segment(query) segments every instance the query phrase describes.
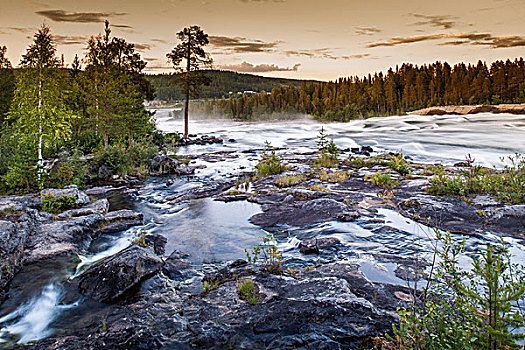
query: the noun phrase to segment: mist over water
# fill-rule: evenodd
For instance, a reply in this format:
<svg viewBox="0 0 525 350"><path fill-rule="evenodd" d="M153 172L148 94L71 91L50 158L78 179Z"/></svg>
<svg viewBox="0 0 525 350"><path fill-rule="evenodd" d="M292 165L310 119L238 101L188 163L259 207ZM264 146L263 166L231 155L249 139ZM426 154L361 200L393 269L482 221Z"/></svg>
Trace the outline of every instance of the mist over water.
<svg viewBox="0 0 525 350"><path fill-rule="evenodd" d="M235 143L225 142L224 146L191 146L182 150L181 153L201 153L213 151L242 150L263 146L266 139L276 148L286 148L291 151L311 151L315 146L315 140L322 126L330 138L342 149L368 145L379 151L395 152L402 151L407 156L417 161L428 163L442 162L451 163L464 160L467 154L471 154L478 164L489 166L503 166L500 158L517 153L525 154L525 115L497 114L482 113L473 115L425 116L395 116L351 121L347 123L321 123L311 119L284 121L266 121L240 122L229 120L192 120L190 114L190 133L199 134L212 134L226 139L236 139ZM183 120L170 117L169 109L158 109L155 116L159 129L168 132L181 132L183 128Z"/></svg>

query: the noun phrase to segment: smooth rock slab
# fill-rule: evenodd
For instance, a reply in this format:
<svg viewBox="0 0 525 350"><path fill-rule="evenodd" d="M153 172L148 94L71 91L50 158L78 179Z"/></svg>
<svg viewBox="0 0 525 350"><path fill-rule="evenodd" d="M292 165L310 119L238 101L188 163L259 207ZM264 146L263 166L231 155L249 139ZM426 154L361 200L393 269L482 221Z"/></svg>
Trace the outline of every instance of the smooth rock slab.
<svg viewBox="0 0 525 350"><path fill-rule="evenodd" d="M157 272L163 266L163 261L154 253L153 249L149 247L145 248L137 245L133 245L112 256L107 258L97 263L84 272L79 278L79 289L81 293L101 302L110 302L120 297L127 291L142 281Z"/></svg>

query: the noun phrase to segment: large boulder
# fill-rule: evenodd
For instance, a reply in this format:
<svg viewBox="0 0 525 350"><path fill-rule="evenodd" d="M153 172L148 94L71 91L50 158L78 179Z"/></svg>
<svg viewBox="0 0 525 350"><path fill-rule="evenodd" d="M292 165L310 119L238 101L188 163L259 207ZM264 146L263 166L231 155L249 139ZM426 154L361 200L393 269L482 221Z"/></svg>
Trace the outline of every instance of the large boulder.
<svg viewBox="0 0 525 350"><path fill-rule="evenodd" d="M81 293L101 302L110 302L116 300L129 290L145 279L156 273L163 266L163 261L156 255L151 247L143 247L134 244L120 252L97 263L84 272L79 278L79 289Z"/></svg>

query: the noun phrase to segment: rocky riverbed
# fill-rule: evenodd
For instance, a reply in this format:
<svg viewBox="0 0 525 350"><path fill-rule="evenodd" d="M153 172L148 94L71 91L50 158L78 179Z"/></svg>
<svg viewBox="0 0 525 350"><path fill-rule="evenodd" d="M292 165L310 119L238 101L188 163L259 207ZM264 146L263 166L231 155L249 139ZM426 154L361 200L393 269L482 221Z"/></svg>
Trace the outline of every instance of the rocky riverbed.
<svg viewBox="0 0 525 350"><path fill-rule="evenodd" d="M525 206L507 204L487 195L464 198L431 196L425 189L432 175L425 164L410 163L410 173L400 174L384 164L363 166L343 161L351 155L362 164L371 159L372 147L345 150L338 168L311 167L312 162L318 155L314 152L280 152L289 169L281 175L257 178L242 164L237 171L222 174L195 184L191 177L155 178L136 189L101 187L81 191L74 187L50 191L57 198L63 195L75 197L79 207L57 214L50 214L41 209L42 194L0 197L2 254L2 339L7 347L46 349L187 349L193 348L278 349L355 349L369 338L389 333L398 320L396 309L412 299L409 286L431 261L434 239L431 227L451 231L459 237L469 236L468 249L472 250L501 234L515 244L522 260L524 255L520 243L525 234ZM213 220L220 222L241 213L235 203L256 205L258 209L248 212L250 232L272 233L278 241L277 246L282 254L282 268L270 274L263 266L247 262L243 254L225 252L222 256L239 258L209 261L183 249L185 236L172 236L186 227L183 221L175 221L197 203L228 209ZM55 307L64 309L37 338L18 334L23 310L17 301L17 293L27 288L27 277L58 262L65 277L57 281L63 291ZM211 152L194 157L194 163L211 168L247 156L257 160L258 150L235 152ZM104 241L128 231L127 245L99 256L101 260L87 261L78 258L106 246ZM370 175L388 171L397 182L393 188L383 189L369 181ZM247 281L253 284L255 301L245 300L239 286ZM126 209L120 202L124 198L148 201L148 206ZM214 238L205 231L216 229L212 221L195 234ZM151 216L153 208L162 208L163 217ZM465 164L448 167L450 173L459 172ZM300 179L283 186L282 177ZM375 159L392 159L392 154L374 155ZM238 237L234 231L226 231L225 239ZM239 240L232 245L254 246Z"/></svg>

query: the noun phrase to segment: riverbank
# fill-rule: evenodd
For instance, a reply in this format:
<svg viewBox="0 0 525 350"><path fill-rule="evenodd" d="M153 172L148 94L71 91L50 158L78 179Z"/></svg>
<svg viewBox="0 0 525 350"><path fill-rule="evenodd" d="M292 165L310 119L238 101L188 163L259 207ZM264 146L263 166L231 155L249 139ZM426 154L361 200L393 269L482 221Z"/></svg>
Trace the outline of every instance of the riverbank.
<svg viewBox="0 0 525 350"><path fill-rule="evenodd" d="M525 104L507 104L491 105L483 104L481 105L462 105L440 106L426 108L410 112L407 112L407 115L465 115L483 113L498 113L521 114L525 114Z"/></svg>
<svg viewBox="0 0 525 350"><path fill-rule="evenodd" d="M112 192L141 197L176 212L202 200L224 203L257 203L261 210L250 216L249 221L261 230L275 235L282 258L281 270L270 274L263 266L251 264L243 259L218 263L194 264L191 257L177 251L164 253L165 240L156 235L130 237L134 243L98 262L85 265L83 272L64 285L67 294L85 295L83 303L97 306L81 314L71 309L55 326L53 335L36 343L16 346L30 349L200 348L281 348L300 347L345 349L354 348L367 338L387 334L398 321L396 309L410 300L412 291L406 287L407 281L413 281L430 262L434 227L469 236L473 243L497 235L519 240L525 236L525 206L510 205L493 196L476 194L463 197L436 197L426 190L439 168L408 161L400 167L392 163L396 155L375 153L371 147L342 150L337 168L315 167L313 161L319 156L314 152L281 152L283 161L289 169L282 174L255 179L251 171L224 174L197 187L173 187L178 178L153 179L154 197L140 187L130 193L127 189L97 188L77 193L76 198L90 197L89 202L76 209L59 214L47 214L38 208L38 195L2 198L13 208L17 203L30 200L20 211L34 212L37 218L27 226L53 225L51 230L36 229L30 235L38 244L24 244L21 249L25 257L36 257L38 252L54 252L75 262L78 253L86 252L91 240L102 233L116 234L130 225L141 225L142 217L131 216L134 220L113 220L120 211L108 211L103 198ZM197 162L210 159L209 165L229 163L242 156L257 157L258 150L238 152L216 152L203 154L193 159ZM239 286L250 280L255 291L253 300L243 297ZM442 171L453 177L468 169L469 164L457 164ZM38 260L26 258L27 263L19 273L31 268ZM16 224L16 217L7 216L2 220ZM388 174L388 182L373 174ZM94 224L77 224L92 217ZM49 249L39 244L69 249ZM90 213L93 206L101 212ZM357 259L357 252L367 258Z"/></svg>

